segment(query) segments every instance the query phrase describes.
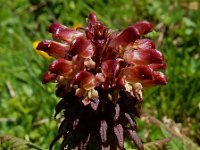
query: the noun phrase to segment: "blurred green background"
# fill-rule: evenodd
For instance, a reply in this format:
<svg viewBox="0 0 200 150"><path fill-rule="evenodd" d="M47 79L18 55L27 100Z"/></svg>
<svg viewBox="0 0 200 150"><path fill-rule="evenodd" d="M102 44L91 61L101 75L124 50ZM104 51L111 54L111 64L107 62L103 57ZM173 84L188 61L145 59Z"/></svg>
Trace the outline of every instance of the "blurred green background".
<svg viewBox="0 0 200 150"><path fill-rule="evenodd" d="M157 0L103 0L99 1L91 0L76 0L72 1L68 0L0 0L0 135L5 134L23 139L41 147L41 149L47 149L51 141L55 136L57 132L57 123L53 118L55 104L60 100L54 96L55 85L41 85L41 79L42 75L47 69L48 65L52 60L37 54L33 47L33 42L51 38L51 36L47 31L48 26L54 22L59 22L70 27L81 24L86 24L86 19L90 11L95 12L99 19L107 26L114 29L116 28L123 29L137 21L142 20L147 20L153 22L155 26L155 30L146 36L152 38L156 44L158 49L163 52L167 62L167 69L166 73L169 81L168 85L160 87L156 87L144 90L144 96L143 111L159 119L163 126L159 126L151 122L145 121L145 118L137 120L138 124L138 133L144 143L146 143L165 138L171 135L164 127L168 127L181 134L180 138L174 138L165 146L161 149L178 150L197 149L200 144L200 42L200 2L196 0L192 1L188 0L167 0L163 1ZM12 141L6 140L0 137L0 149L12 149ZM126 142L126 149L135 149L132 143Z"/></svg>

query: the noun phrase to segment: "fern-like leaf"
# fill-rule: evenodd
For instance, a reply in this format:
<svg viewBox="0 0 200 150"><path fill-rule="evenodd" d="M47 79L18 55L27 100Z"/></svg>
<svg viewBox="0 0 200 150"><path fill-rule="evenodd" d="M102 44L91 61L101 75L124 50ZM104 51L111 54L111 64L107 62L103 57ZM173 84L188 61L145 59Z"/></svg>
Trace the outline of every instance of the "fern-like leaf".
<svg viewBox="0 0 200 150"><path fill-rule="evenodd" d="M144 119L144 121L146 121L154 125L155 125L160 128L164 136L167 137L172 136L173 138L167 145L168 148L167 149L179 150L181 148L178 146L176 146L180 144L182 150L188 150L186 149L195 150L200 150L199 146L195 143L188 137L182 133L178 132L172 128L169 127L165 125L159 120L153 116L147 113L145 113L143 112L142 116Z"/></svg>
<svg viewBox="0 0 200 150"><path fill-rule="evenodd" d="M32 143L20 138L11 136L9 135L4 134L0 134L0 148L7 149L25 150L27 149L29 150L33 149L31 150L42 150L42 148L38 147L40 146L35 145Z"/></svg>
<svg viewBox="0 0 200 150"><path fill-rule="evenodd" d="M169 143L169 140L170 142L173 137L171 136L169 137L168 137L164 139L151 142L144 144L144 149L147 150L154 150L163 149L163 147Z"/></svg>

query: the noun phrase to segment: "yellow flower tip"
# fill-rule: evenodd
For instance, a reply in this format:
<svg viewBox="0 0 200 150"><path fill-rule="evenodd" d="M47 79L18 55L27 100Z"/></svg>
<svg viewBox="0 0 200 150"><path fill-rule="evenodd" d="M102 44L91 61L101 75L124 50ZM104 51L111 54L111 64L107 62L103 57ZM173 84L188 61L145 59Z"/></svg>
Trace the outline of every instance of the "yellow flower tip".
<svg viewBox="0 0 200 150"><path fill-rule="evenodd" d="M41 41L34 41L33 44L32 44L34 49L37 54L42 56L43 57L48 58L46 59L51 59L52 57L47 54L47 53L43 51L37 50L37 47L40 42Z"/></svg>
<svg viewBox="0 0 200 150"><path fill-rule="evenodd" d="M83 27L83 23L76 23L78 24L74 24L72 27L72 29L76 30L77 28L82 27Z"/></svg>
<svg viewBox="0 0 200 150"><path fill-rule="evenodd" d="M41 41L34 41L33 44L32 44L34 49L36 49L38 45L40 42Z"/></svg>

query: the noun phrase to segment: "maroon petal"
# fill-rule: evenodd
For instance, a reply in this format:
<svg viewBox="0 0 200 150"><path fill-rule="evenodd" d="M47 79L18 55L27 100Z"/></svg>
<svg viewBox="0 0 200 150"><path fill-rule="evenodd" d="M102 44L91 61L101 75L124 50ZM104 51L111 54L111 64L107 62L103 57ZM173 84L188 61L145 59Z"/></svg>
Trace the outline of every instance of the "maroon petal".
<svg viewBox="0 0 200 150"><path fill-rule="evenodd" d="M133 83L139 80L152 80L153 78L153 71L150 67L145 65L140 65L142 66L135 66L124 68L122 72L125 77L125 80L129 82Z"/></svg>
<svg viewBox="0 0 200 150"><path fill-rule="evenodd" d="M121 88L119 89L124 89L125 83L125 81L123 77L121 76L119 76L116 81L116 87Z"/></svg>
<svg viewBox="0 0 200 150"><path fill-rule="evenodd" d="M80 71L80 70L84 70L85 69L84 64L85 58L80 57L77 55L76 55L72 57L73 71L74 72L76 73Z"/></svg>
<svg viewBox="0 0 200 150"><path fill-rule="evenodd" d="M106 32L108 31L106 27L100 22L98 20L95 14L94 13L90 13L88 20L88 26L85 31L86 31L86 37L92 41L97 44L97 43L102 46L104 45L102 44L106 41L104 40L107 40L108 33Z"/></svg>
<svg viewBox="0 0 200 150"><path fill-rule="evenodd" d="M62 44L54 41L46 40L41 42L40 42L37 47L38 50L41 50L48 53L51 56L58 58L63 58L65 57L67 52L69 49L69 45Z"/></svg>
<svg viewBox="0 0 200 150"><path fill-rule="evenodd" d="M98 21L96 16L92 11L89 15L88 20L88 26L92 25L92 26L96 24Z"/></svg>
<svg viewBox="0 0 200 150"><path fill-rule="evenodd" d="M161 64L149 64L148 66L155 71L160 69L164 69L165 71L166 67L166 63L164 62Z"/></svg>
<svg viewBox="0 0 200 150"><path fill-rule="evenodd" d="M86 90L89 90L95 87L96 85L95 77L92 73L85 71L79 71L81 72L77 73L73 81L74 84L78 84L79 85Z"/></svg>
<svg viewBox="0 0 200 150"><path fill-rule="evenodd" d="M119 62L115 60L107 60L103 62L101 68L101 70L104 76L109 78L114 77L115 77L118 72L119 68Z"/></svg>
<svg viewBox="0 0 200 150"><path fill-rule="evenodd" d="M111 41L111 46L116 45L116 46L123 45L121 46L126 46L128 43L133 42L138 39L139 39L139 37L144 35L151 31L152 31L153 27L153 26L150 22L144 21L139 21L141 22L136 22L138 23L131 25L133 26L130 26L123 31L115 38Z"/></svg>
<svg viewBox="0 0 200 150"><path fill-rule="evenodd" d="M57 23L52 23L54 24L51 24L48 30L50 33L56 33L57 31L58 30L67 28L67 27L61 24Z"/></svg>
<svg viewBox="0 0 200 150"><path fill-rule="evenodd" d="M151 49L155 49L155 44L151 41L153 40L147 39L139 39L135 41L133 45L133 48L136 49L141 49L146 50Z"/></svg>
<svg viewBox="0 0 200 150"><path fill-rule="evenodd" d="M158 85L166 85L168 82L166 76L161 72L154 71L153 74L153 80L147 80L141 81L142 86L144 87L148 87Z"/></svg>
<svg viewBox="0 0 200 150"><path fill-rule="evenodd" d="M76 38L83 35L84 34L80 32L69 28L63 25L56 23L52 24L49 28L49 32L54 34L52 35L53 39L56 39L65 41L65 42L69 43Z"/></svg>
<svg viewBox="0 0 200 150"><path fill-rule="evenodd" d="M130 64L139 64L137 65L148 64L156 63L160 64L163 63L164 59L162 53L159 51L154 49L150 49L148 50L131 50L125 51L124 55L123 57L126 62Z"/></svg>
<svg viewBox="0 0 200 150"><path fill-rule="evenodd" d="M73 70L71 69L73 69L72 66L72 62L64 59L58 59L54 61L53 62L49 67L49 71L51 71L51 72L59 75L66 76L70 74L70 72L71 74Z"/></svg>
<svg viewBox="0 0 200 150"><path fill-rule="evenodd" d="M154 77L154 81L158 84L163 85L167 84L167 79L164 73L160 72L154 71L153 75Z"/></svg>
<svg viewBox="0 0 200 150"><path fill-rule="evenodd" d="M81 38L77 38L75 42L72 46L69 52L69 54L73 56L74 55L78 54L80 57L87 58L91 58L93 56L94 52L94 48L91 42L90 41L90 40L85 39L87 38L79 37Z"/></svg>
<svg viewBox="0 0 200 150"><path fill-rule="evenodd" d="M135 31L136 31L137 35L141 36L146 34L152 31L153 29L153 24L147 21L140 21L131 26Z"/></svg>
<svg viewBox="0 0 200 150"><path fill-rule="evenodd" d="M52 73L48 71L49 72L46 72L43 76L42 83L45 84L49 82L55 81L57 77L57 74Z"/></svg>

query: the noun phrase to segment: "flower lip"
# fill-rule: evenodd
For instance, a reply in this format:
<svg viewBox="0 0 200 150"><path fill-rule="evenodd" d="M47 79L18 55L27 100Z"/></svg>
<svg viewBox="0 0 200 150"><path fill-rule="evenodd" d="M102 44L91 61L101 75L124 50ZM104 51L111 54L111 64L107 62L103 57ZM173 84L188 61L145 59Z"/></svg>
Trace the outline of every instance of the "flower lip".
<svg viewBox="0 0 200 150"><path fill-rule="evenodd" d="M71 72L72 74L72 62L64 59L58 59L54 61L53 62L49 67L49 71L51 71L53 73L60 75L66 75L64 76L70 75Z"/></svg>
<svg viewBox="0 0 200 150"><path fill-rule="evenodd" d="M73 56L74 55L78 54L80 56L84 58L90 58L92 57L94 53L94 49L93 45L90 40L87 39L83 37L78 37L75 41L71 46L71 49L69 51L69 55Z"/></svg>
<svg viewBox="0 0 200 150"><path fill-rule="evenodd" d="M132 42L130 46L128 45L127 47L131 47L131 48L139 50L139 49L146 50L151 49L155 49L155 44L151 41L153 40L147 39L137 39L132 45Z"/></svg>
<svg viewBox="0 0 200 150"><path fill-rule="evenodd" d="M111 77L115 77L117 74L119 70L119 64L117 60L107 60L103 62L101 68L102 72L106 78L107 77L110 78Z"/></svg>
<svg viewBox="0 0 200 150"><path fill-rule="evenodd" d="M42 51L48 50L48 46L50 42L50 40L45 40L41 42L40 42L36 48L38 50L44 50Z"/></svg>
<svg viewBox="0 0 200 150"><path fill-rule="evenodd" d="M75 84L77 84L84 88L84 89L89 90L95 87L96 85L95 77L92 73L85 71L81 71L77 73L73 80L73 84L77 85Z"/></svg>
<svg viewBox="0 0 200 150"><path fill-rule="evenodd" d="M48 71L49 72L46 72L43 76L42 83L44 84L48 83L52 81L55 81L57 77L57 75Z"/></svg>
<svg viewBox="0 0 200 150"><path fill-rule="evenodd" d="M54 33L57 32L58 29L63 29L67 28L67 27L61 24L57 23L53 23L53 25L52 23L48 30L50 33Z"/></svg>
<svg viewBox="0 0 200 150"><path fill-rule="evenodd" d="M166 85L168 82L166 76L161 72L156 72L158 71L154 72L154 77L156 81L157 84Z"/></svg>
<svg viewBox="0 0 200 150"><path fill-rule="evenodd" d="M123 56L126 62L132 64L140 64L138 65L143 64L162 64L164 60L163 56L160 52L160 51L154 49L142 50L144 49L141 49L137 50L131 50L125 51L124 56Z"/></svg>
<svg viewBox="0 0 200 150"><path fill-rule="evenodd" d="M158 69L162 69L165 70L166 68L166 63L164 61L160 64L149 64L148 66L155 71L160 70Z"/></svg>
<svg viewBox="0 0 200 150"><path fill-rule="evenodd" d="M153 29L153 24L147 21L139 21L139 22L131 26L133 30L134 29L136 31L137 35L142 36L140 35L144 35L152 31Z"/></svg>
<svg viewBox="0 0 200 150"><path fill-rule="evenodd" d="M53 56L57 58L64 58L70 47L69 46L69 45L64 44L56 42L57 41L48 40L44 40L46 41L42 41L38 44L37 49L48 53L51 56Z"/></svg>
<svg viewBox="0 0 200 150"><path fill-rule="evenodd" d="M36 53L48 59L49 59L53 58L51 56L50 57L48 53L37 49L38 46L41 41L34 41L33 43L33 47Z"/></svg>
<svg viewBox="0 0 200 150"><path fill-rule="evenodd" d="M56 23L52 24L49 28L49 32L53 34L52 35L53 39L58 40L65 41L63 42L69 43L71 42L78 37L83 36L83 33L76 30L74 30L58 23Z"/></svg>
<svg viewBox="0 0 200 150"><path fill-rule="evenodd" d="M152 23L145 21L140 21L130 26L123 31L119 34L113 39L111 41L111 46L127 46L130 42L134 42L136 40L140 38L140 36L142 36L153 30L153 26Z"/></svg>
<svg viewBox="0 0 200 150"><path fill-rule="evenodd" d="M93 25L95 25L98 21L96 16L92 11L89 15L88 20L88 26Z"/></svg>
<svg viewBox="0 0 200 150"><path fill-rule="evenodd" d="M143 86L144 87L149 87L159 85L166 85L168 82L166 76L161 72L154 71L153 74L153 78L154 76L153 80L145 80L141 81L141 83Z"/></svg>
<svg viewBox="0 0 200 150"><path fill-rule="evenodd" d="M143 65L139 65L141 66L133 66L125 68L124 68L122 72L123 76L125 76L125 80L129 82L134 83L138 81L147 80L153 80L154 76L153 78L153 71L149 66Z"/></svg>

